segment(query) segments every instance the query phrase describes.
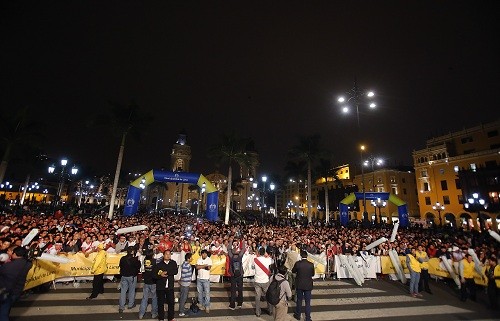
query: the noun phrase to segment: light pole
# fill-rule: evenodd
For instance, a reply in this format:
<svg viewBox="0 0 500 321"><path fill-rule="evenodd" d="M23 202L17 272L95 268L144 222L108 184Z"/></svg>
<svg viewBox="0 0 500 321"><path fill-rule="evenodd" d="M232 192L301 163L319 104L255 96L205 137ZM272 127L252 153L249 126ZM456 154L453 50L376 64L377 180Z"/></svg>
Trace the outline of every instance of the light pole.
<svg viewBox="0 0 500 321"><path fill-rule="evenodd" d="M480 231L483 232L485 229L485 224L484 220L481 215L481 209L486 209L487 205L484 199L480 198L478 193L473 193L471 198L468 198L468 203L465 203L464 206L467 210L471 207L474 207L469 210L473 211L476 207L477 208L480 227Z"/></svg>
<svg viewBox="0 0 500 321"><path fill-rule="evenodd" d="M371 100L375 95L373 91L367 91L363 90L358 87L356 78L354 82L354 87L346 93L346 97L342 96L338 97L337 101L342 105L342 111L346 114L350 112L349 102L353 102L356 108L357 121L358 127L358 131L361 127L360 128L359 106L362 104L366 103L369 108L372 109L376 108L376 104Z"/></svg>
<svg viewBox="0 0 500 321"><path fill-rule="evenodd" d="M363 153L365 149L365 146L363 145L360 146L361 167L361 176L362 174L361 181L361 185L363 196L363 203L362 201L363 207L363 221L367 221L368 219L368 214L366 210L366 200L365 189L364 174L363 157Z"/></svg>
<svg viewBox="0 0 500 321"><path fill-rule="evenodd" d="M377 198L377 200L372 200L371 203L374 207L378 208L379 212L379 221L380 225L382 223L382 219L381 210L383 208L387 205L386 201L381 200L381 198ZM377 216L375 213L375 224L377 224Z"/></svg>
<svg viewBox="0 0 500 321"><path fill-rule="evenodd" d="M437 211L438 212L439 224L441 228L442 226L442 222L441 211L444 211L445 209L444 205L442 205L438 202L436 202L435 205L432 206L433 210Z"/></svg>
<svg viewBox="0 0 500 321"><path fill-rule="evenodd" d="M57 192L57 198L55 206L59 201L60 201L65 179L65 170L68 163L68 161L65 157L60 160L61 170L60 177L60 181ZM55 164L49 166L48 171L52 175L56 169L56 168ZM71 169L71 175L76 175L78 171L78 168L74 165Z"/></svg>
<svg viewBox="0 0 500 321"><path fill-rule="evenodd" d="M383 159L370 156L364 161L363 165L366 166L370 166L371 164L372 178L372 191L375 192L375 184L374 167L375 165L380 166L383 164Z"/></svg>
<svg viewBox="0 0 500 321"><path fill-rule="evenodd" d="M199 197L197 209L197 216L199 215L200 209L200 203L204 202L203 201L203 195L205 191L206 185L206 183L203 183L199 193Z"/></svg>
<svg viewBox="0 0 500 321"><path fill-rule="evenodd" d="M277 191L275 191L276 187L276 185L275 184L271 182L270 185L270 190L273 191L274 191L275 200L274 205L274 217L278 217L277 208Z"/></svg>

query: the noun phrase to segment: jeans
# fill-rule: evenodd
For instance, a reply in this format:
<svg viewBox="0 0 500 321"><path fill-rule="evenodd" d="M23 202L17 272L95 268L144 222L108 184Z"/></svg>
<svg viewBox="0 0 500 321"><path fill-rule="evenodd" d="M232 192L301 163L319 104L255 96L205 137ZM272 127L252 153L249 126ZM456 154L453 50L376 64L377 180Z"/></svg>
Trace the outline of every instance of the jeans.
<svg viewBox="0 0 500 321"><path fill-rule="evenodd" d="M419 288L418 290L419 285L420 273L416 272L410 271L410 294L415 294L419 293Z"/></svg>
<svg viewBox="0 0 500 321"><path fill-rule="evenodd" d="M156 284L144 284L143 291L143 295L139 311L139 315L143 317L146 312L146 311L148 304L148 299L151 298L152 300L152 307L151 311L153 316L157 316L158 314L158 304L156 292Z"/></svg>
<svg viewBox="0 0 500 321"><path fill-rule="evenodd" d="M180 286L180 290L179 309L179 313L185 313L185 304L187 300L189 291L189 286Z"/></svg>
<svg viewBox="0 0 500 321"><path fill-rule="evenodd" d="M210 280L200 279L198 279L197 282L198 300L199 304L203 307L210 307Z"/></svg>
<svg viewBox="0 0 500 321"><path fill-rule="evenodd" d="M123 276L122 275L120 284L121 286L121 291L119 301L119 309L123 310L125 306L127 293L128 291L128 307L131 308L135 305L135 293L137 281L137 277L135 276Z"/></svg>
<svg viewBox="0 0 500 321"><path fill-rule="evenodd" d="M9 321L9 316L11 308L11 307L17 299L17 297L9 295L8 295L6 299L0 303L0 321Z"/></svg>
<svg viewBox="0 0 500 321"><path fill-rule="evenodd" d="M312 291L310 290L306 290L296 289L297 298L296 303L295 311L294 314L295 316L299 316L301 315L302 307L302 299L304 299L305 303L305 321L310 321L311 319L311 303Z"/></svg>

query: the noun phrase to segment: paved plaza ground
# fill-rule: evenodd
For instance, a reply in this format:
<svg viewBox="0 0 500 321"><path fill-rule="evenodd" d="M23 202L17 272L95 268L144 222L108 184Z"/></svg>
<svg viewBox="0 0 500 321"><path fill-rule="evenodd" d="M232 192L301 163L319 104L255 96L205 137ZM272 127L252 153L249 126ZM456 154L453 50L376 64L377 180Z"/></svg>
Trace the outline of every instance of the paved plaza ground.
<svg viewBox="0 0 500 321"><path fill-rule="evenodd" d="M440 281L431 283L433 294L424 293L423 298L414 298L407 294L409 288L398 282L386 280L367 280L362 287L349 280L317 280L313 291L312 316L313 321L324 320L413 320L417 321L440 320L500 320L500 311L492 311L487 308L487 299L484 291L479 291L477 302L460 302L457 291L452 286ZM131 310L125 310L123 314L118 314L118 298L117 283L109 282L105 284L106 293L93 300L84 300L90 291L91 283L82 283L77 289L71 285L57 284L56 288L42 294L31 294L16 303L12 310L11 321L46 321L115 320L137 320L140 301L142 294L142 284L139 284L136 296L136 307ZM189 320L202 319L207 321L224 320L272 320L272 317L265 314L258 318L254 315L254 292L251 283L245 283L244 292L244 303L242 309L233 311L228 310L229 284L216 283L211 286L212 307L209 315L202 311L195 315L178 317L178 307L176 303L176 320ZM290 303L289 313L291 318L294 303ZM194 283L189 297L195 294ZM147 313L143 319L151 319L151 314ZM264 308L265 303L261 302Z"/></svg>

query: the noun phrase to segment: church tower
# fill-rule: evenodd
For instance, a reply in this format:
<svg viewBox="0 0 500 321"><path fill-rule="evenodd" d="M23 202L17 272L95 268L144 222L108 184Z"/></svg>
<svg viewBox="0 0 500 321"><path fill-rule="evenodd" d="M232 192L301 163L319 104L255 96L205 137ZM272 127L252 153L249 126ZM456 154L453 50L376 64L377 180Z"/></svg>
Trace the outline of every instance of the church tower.
<svg viewBox="0 0 500 321"><path fill-rule="evenodd" d="M176 142L173 146L171 156L171 167L172 171L181 171L185 172L189 171L189 167L191 158L191 147L187 143L187 135L183 129L179 134L178 138Z"/></svg>

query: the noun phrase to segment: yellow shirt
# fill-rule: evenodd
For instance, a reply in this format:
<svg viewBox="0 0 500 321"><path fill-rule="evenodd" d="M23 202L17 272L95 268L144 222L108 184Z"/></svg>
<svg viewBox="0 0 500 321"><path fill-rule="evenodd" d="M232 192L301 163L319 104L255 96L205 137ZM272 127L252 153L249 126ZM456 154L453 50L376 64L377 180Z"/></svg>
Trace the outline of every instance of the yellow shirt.
<svg viewBox="0 0 500 321"><path fill-rule="evenodd" d="M407 255L407 256L409 259L410 266L412 271L419 273L421 272L421 269L420 264L414 256L410 254Z"/></svg>
<svg viewBox="0 0 500 321"><path fill-rule="evenodd" d="M469 263L465 258L460 262L462 262L463 268L463 273L462 277L470 279L470 278L474 278L475 263L472 261Z"/></svg>
<svg viewBox="0 0 500 321"><path fill-rule="evenodd" d="M428 262L428 257L426 252L424 251L418 251L417 249L415 256L418 262L419 257L420 258L427 259L426 262L420 262L420 266L422 270L423 269L428 270L429 266Z"/></svg>

